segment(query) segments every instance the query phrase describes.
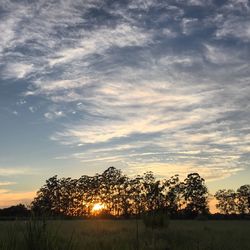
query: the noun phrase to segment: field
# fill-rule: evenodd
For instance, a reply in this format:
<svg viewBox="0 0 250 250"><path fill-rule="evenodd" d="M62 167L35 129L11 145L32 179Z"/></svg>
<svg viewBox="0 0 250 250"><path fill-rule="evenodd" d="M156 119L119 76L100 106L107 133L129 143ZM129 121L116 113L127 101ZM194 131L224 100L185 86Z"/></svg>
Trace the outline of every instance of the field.
<svg viewBox="0 0 250 250"><path fill-rule="evenodd" d="M21 221L0 221L0 250L57 250L61 249L68 250L84 249L89 250L113 250L138 249L142 250L146 249L179 250L236 250L250 250L250 221L170 221L168 227L159 229L145 228L143 221L130 220L63 220L59 221L33 221L29 222Z"/></svg>

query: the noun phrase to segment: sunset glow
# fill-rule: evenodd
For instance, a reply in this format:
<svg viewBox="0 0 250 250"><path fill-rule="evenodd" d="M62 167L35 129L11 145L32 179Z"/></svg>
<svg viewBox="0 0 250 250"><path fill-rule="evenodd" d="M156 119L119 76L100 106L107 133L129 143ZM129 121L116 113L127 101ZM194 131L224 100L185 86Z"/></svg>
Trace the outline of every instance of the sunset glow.
<svg viewBox="0 0 250 250"><path fill-rule="evenodd" d="M103 210L105 206L103 205L105 204L98 203L94 204L94 205L92 209L92 213L98 213L102 210Z"/></svg>

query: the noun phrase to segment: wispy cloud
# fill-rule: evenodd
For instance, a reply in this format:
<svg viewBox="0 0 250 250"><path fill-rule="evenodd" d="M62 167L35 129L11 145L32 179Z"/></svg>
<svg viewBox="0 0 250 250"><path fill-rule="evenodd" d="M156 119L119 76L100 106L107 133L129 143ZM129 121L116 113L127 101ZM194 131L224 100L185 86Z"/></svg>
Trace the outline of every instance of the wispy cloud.
<svg viewBox="0 0 250 250"><path fill-rule="evenodd" d="M15 182L0 182L0 186L7 186L14 185L17 183Z"/></svg>
<svg viewBox="0 0 250 250"><path fill-rule="evenodd" d="M130 46L141 46L147 43L150 38L150 34L144 33L139 29L123 23L116 26L114 29L110 28L104 28L89 32L86 31L83 38L72 48L65 48L56 53L53 58L49 58L49 65L52 67L57 64L62 64L69 63L73 61L81 60L92 54L102 54L103 52L111 47L116 46L119 48Z"/></svg>
<svg viewBox="0 0 250 250"><path fill-rule="evenodd" d="M104 165L115 164L126 166L127 171L137 171L154 170L159 176L194 171L198 171L211 180L227 177L247 168L249 161L249 97L250 93L249 82L249 4L245 1L228 1L224 4L211 1L203 1L193 0L184 2L176 1L138 1L110 3L99 1L64 1L60 3L52 1L37 1L31 4L4 2L3 8L4 12L0 28L1 33L0 44L1 74L3 80L24 80L28 87L21 93L26 103L17 107L26 106L30 113L37 109L34 103L35 99L43 100L43 105L39 106L39 113L47 126L51 123L59 125L53 127L53 133L47 136L54 141L66 145L76 152L59 155L57 159L74 158L86 165L90 162L103 162ZM0 175L14 174L16 170L0 169Z"/></svg>
<svg viewBox="0 0 250 250"><path fill-rule="evenodd" d="M8 63L3 71L3 77L6 78L25 78L32 70L33 66L28 64L20 63Z"/></svg>
<svg viewBox="0 0 250 250"><path fill-rule="evenodd" d="M36 171L30 168L19 168L3 167L5 168L0 167L0 176L15 176L24 175L28 175L36 173Z"/></svg>

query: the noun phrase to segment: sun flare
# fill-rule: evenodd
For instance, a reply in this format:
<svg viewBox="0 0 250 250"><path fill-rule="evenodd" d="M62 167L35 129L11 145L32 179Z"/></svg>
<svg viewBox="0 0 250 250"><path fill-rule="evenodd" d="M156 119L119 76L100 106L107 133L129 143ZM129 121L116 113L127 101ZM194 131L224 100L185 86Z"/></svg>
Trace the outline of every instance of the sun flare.
<svg viewBox="0 0 250 250"><path fill-rule="evenodd" d="M104 204L98 203L94 204L94 205L92 209L92 212L95 213L96 213L102 210L103 208L104 210Z"/></svg>

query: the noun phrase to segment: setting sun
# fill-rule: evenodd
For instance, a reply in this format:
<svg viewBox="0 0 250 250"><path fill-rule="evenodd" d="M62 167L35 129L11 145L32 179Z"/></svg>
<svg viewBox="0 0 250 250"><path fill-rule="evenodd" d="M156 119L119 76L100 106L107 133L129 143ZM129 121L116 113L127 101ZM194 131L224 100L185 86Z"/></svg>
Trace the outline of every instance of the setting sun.
<svg viewBox="0 0 250 250"><path fill-rule="evenodd" d="M94 204L94 205L92 209L92 212L95 213L97 213L103 209L104 209L104 204L98 203Z"/></svg>

